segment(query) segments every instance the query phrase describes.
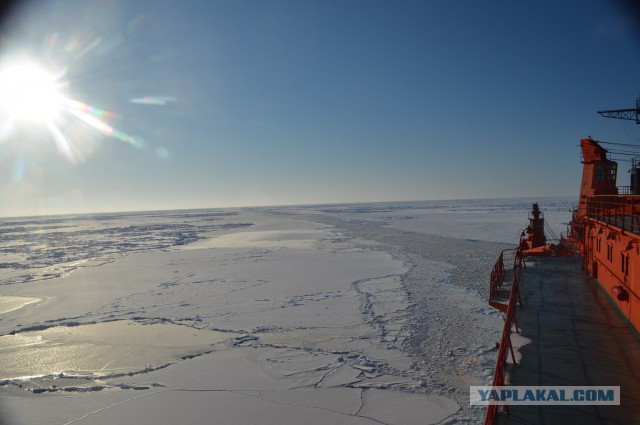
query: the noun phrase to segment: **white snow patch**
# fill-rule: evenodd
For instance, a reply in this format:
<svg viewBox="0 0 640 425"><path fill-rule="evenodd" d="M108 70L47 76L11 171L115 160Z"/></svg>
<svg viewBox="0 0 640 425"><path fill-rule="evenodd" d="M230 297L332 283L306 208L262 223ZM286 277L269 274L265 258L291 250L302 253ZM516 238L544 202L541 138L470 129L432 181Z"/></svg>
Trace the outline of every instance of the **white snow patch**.
<svg viewBox="0 0 640 425"><path fill-rule="evenodd" d="M5 296L0 296L0 314L8 313L22 308L30 304L36 303L42 300L41 298L31 297Z"/></svg>
<svg viewBox="0 0 640 425"><path fill-rule="evenodd" d="M456 402L448 398L439 396L432 396L426 397L422 395L372 389L366 391L364 395L364 407L360 413L362 416L374 418L387 424L398 425L413 425L436 424L457 412L460 408Z"/></svg>

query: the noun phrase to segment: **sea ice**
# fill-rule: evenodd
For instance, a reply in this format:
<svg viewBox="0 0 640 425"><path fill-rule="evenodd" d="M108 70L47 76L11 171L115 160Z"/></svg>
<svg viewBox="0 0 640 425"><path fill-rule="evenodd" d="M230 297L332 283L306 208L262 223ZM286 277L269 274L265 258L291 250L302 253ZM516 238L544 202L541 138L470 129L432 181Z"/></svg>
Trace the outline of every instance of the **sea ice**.
<svg viewBox="0 0 640 425"><path fill-rule="evenodd" d="M432 202L188 211L17 219L4 222L0 308L0 422L16 424L199 424L203 423L320 424L422 424L480 419L482 412L468 407L468 385L486 384L494 364L494 342L499 339L502 317L486 306L486 277L498 254L526 223L525 201ZM555 224L565 204L556 200L547 220Z"/></svg>
<svg viewBox="0 0 640 425"><path fill-rule="evenodd" d="M4 296L0 296L0 314L8 313L12 311L17 310L30 304L35 303L41 301L41 298L28 297Z"/></svg>

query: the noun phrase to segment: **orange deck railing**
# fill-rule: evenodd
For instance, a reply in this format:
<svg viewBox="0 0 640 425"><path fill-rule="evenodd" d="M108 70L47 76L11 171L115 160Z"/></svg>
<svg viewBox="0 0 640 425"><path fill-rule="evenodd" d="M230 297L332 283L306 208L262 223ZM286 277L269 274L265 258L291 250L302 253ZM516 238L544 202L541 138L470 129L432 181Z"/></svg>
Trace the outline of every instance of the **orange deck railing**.
<svg viewBox="0 0 640 425"><path fill-rule="evenodd" d="M504 259L504 250L500 255L491 273L490 290L490 302L494 307L498 308L502 311L506 311L504 324L501 338L498 349L498 355L492 383L493 386L501 386L505 385L505 373L507 357L507 350L509 350L514 364L516 363L515 359L515 355L511 341L511 335L512 329L515 325L516 332L519 332L516 320L516 309L518 304L522 304L520 296L518 278L520 268L524 266L524 252L520 246L514 251L513 264L513 270L508 301L505 308L498 307L492 300L497 296L503 285L505 276ZM487 407L483 424L488 425L494 424L495 419L499 406L498 404L492 404ZM503 407L508 410L508 406Z"/></svg>
<svg viewBox="0 0 640 425"><path fill-rule="evenodd" d="M598 195L587 198L587 217L612 225L619 228L624 231L628 231L636 234L640 234L640 195Z"/></svg>

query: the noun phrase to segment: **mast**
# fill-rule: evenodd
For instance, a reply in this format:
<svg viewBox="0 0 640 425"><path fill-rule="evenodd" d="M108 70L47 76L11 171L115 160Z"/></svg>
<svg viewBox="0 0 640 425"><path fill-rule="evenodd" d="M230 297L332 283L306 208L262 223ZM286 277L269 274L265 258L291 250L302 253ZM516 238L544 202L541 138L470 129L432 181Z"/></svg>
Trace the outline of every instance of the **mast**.
<svg viewBox="0 0 640 425"><path fill-rule="evenodd" d="M607 159L607 150L601 147L597 142L590 138L581 139L580 144L582 151L582 158L583 169L578 208L577 213L577 218L585 216L587 211L587 197L595 195L618 195L618 190L616 186L617 168L617 162Z"/></svg>

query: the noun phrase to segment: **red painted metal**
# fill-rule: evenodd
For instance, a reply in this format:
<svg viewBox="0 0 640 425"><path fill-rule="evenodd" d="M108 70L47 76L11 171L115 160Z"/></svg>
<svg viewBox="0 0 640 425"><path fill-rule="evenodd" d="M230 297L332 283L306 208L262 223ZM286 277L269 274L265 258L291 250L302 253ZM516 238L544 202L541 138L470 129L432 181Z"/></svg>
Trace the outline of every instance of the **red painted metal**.
<svg viewBox="0 0 640 425"><path fill-rule="evenodd" d="M594 140L587 138L580 141L582 156L583 169L578 208L577 213L578 218L582 217L586 214L587 206L587 197L595 195L618 195L618 191L616 186L617 168L617 163L607 159L607 150L603 148Z"/></svg>
<svg viewBox="0 0 640 425"><path fill-rule="evenodd" d="M520 246L514 251L513 266L513 273L510 285L510 290L508 302L505 309L505 321L498 349L498 355L492 383L493 386L500 386L505 385L505 374L506 362L508 354L507 349L509 350L514 364L516 363L514 350L511 341L511 333L513 328L519 332L516 320L516 311L517 305L522 305L519 289L518 277L519 271L524 265L524 249ZM501 276L504 280L505 273L504 268L504 256L505 250L500 255L494 267L491 275L490 290L490 304L496 306L491 301L491 297L495 297L497 292L501 289L493 289L496 282ZM494 424L495 418L499 407L496 403L487 407L483 424L488 425ZM504 409L508 410L508 406L503 406ZM504 282L500 282L501 287ZM496 307L502 311L502 308Z"/></svg>
<svg viewBox="0 0 640 425"><path fill-rule="evenodd" d="M547 244L544 232L544 219L537 203L533 204L528 227L522 235L518 247L514 250L505 250L501 253L492 270L490 277L489 304L505 314L505 320L496 363L492 386L505 386L505 369L508 349L515 365L515 355L510 337L513 327L519 333L516 315L516 307L522 304L519 287L519 271L526 268L525 256L565 256L574 255L574 250L567 239L561 238L557 245ZM499 405L489 405L485 414L484 425L494 424ZM513 265L510 283L505 280L509 274L505 267L505 254L513 253ZM506 287L510 289L508 299L502 295ZM503 409L508 411L508 406L504 405Z"/></svg>
<svg viewBox="0 0 640 425"><path fill-rule="evenodd" d="M574 255L576 245L583 258L583 264L590 277L595 279L635 332L640 333L640 195L620 195L616 186L617 163L607 158L608 152L591 138L581 140L583 170L578 208L574 212L567 239L561 238L558 245L544 244L544 223L537 204L533 205L529 226L523 234L518 248L515 252L512 282L508 304L500 301L500 292L508 285L503 280L505 276L503 251L491 274L489 304L506 314L493 381L494 386L505 385L504 377L508 347L516 364L510 337L514 324L518 333L515 313L519 298L518 269L524 267L523 256L555 256ZM483 423L489 425L494 423L499 405L489 405ZM502 406L507 411L509 406Z"/></svg>
<svg viewBox="0 0 640 425"><path fill-rule="evenodd" d="M536 248L541 247L546 245L546 238L544 230L544 219L542 214L537 203L534 203L529 217L529 224L526 230L526 234L528 235L528 241L529 248Z"/></svg>
<svg viewBox="0 0 640 425"><path fill-rule="evenodd" d="M640 195L619 195L615 185L616 163L607 159L607 150L591 139L581 139L583 162L583 171L579 206L570 225L571 240L576 243L583 257L583 265L590 277L594 278L627 322L636 332L640 331Z"/></svg>

